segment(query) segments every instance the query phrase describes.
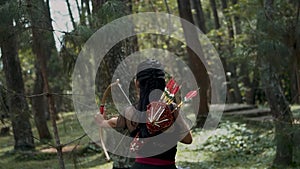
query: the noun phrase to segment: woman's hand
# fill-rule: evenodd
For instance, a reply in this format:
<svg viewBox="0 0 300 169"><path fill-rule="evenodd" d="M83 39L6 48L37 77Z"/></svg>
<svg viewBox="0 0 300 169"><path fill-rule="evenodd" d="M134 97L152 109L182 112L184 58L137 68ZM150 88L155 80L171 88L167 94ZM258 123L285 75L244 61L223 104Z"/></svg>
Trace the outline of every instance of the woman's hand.
<svg viewBox="0 0 300 169"><path fill-rule="evenodd" d="M106 120L104 119L104 115L103 115L99 113L98 113L94 116L95 120L95 121L99 127L108 127L107 124Z"/></svg>
<svg viewBox="0 0 300 169"><path fill-rule="evenodd" d="M95 116L95 120L98 126L101 127L116 127L117 119L116 117L110 118L112 119L105 120L104 115L103 115L99 113L98 112Z"/></svg>

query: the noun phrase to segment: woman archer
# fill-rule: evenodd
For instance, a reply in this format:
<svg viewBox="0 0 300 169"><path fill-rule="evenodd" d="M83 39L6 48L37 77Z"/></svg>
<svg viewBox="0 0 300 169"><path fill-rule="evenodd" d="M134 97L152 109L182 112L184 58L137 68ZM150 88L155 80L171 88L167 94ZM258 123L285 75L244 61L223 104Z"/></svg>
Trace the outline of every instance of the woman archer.
<svg viewBox="0 0 300 169"><path fill-rule="evenodd" d="M139 99L138 104L134 107L128 107L125 112L124 116L120 116L105 120L101 114L96 114L96 122L101 127L125 128L129 130L130 134L134 138L129 149L136 153L136 158L132 169L176 169L175 159L177 148L177 141L186 144L191 144L192 140L191 133L187 125L179 113L179 111L176 107L176 104L169 100L168 99L169 105L161 101L163 92L166 87L164 68L159 61L152 59L148 59L138 65L136 79L136 86L139 91ZM153 136L159 136L161 135L165 135L159 139L153 139ZM162 91L158 94L152 94L156 91ZM155 112L157 114L151 114L151 112ZM158 151L158 150L166 149L163 151ZM150 153L155 150L156 153Z"/></svg>

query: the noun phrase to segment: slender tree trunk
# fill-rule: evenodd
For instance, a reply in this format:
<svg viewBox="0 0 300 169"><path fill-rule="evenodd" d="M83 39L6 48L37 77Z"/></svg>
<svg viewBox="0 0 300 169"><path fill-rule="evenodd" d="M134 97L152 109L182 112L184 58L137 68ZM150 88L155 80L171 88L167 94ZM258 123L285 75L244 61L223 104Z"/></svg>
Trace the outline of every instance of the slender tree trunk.
<svg viewBox="0 0 300 169"><path fill-rule="evenodd" d="M197 82L201 89L200 92L200 103L199 110L197 118L197 122L196 126L201 128L204 124L207 117L209 111L208 106L208 98L207 93L209 86L209 78L207 72L207 71L204 65L198 57L196 53L188 47L187 50L189 57L189 63L191 68L193 72L196 77ZM193 24L194 23L192 14L191 10L190 1L186 0L177 0L179 11L179 13L180 17L192 23ZM199 48L202 53L201 45L197 36L197 31L195 30L187 30L186 26L183 23L183 29L186 40L188 46L191 44L199 46Z"/></svg>
<svg viewBox="0 0 300 169"><path fill-rule="evenodd" d="M232 93L234 97L233 103L242 103L242 97L240 89L238 85L239 81L238 80L238 76L236 71L237 69L237 64L235 63L230 63L228 67L228 68L231 73L230 78L228 78L230 82L230 85L228 86L232 87L229 89L233 89L233 93Z"/></svg>
<svg viewBox="0 0 300 169"><path fill-rule="evenodd" d="M254 69L253 70L254 74L252 83L249 76L249 65L245 63L244 63L240 66L241 72L241 76L243 76L242 81L245 87L247 88L245 94L245 100L247 104L255 104L255 99L258 83L258 76L254 76L258 74L257 63L256 64ZM235 39L242 33L240 17L236 14L233 15L234 27L234 39ZM238 5L238 0L232 0L232 4L233 6Z"/></svg>
<svg viewBox="0 0 300 169"><path fill-rule="evenodd" d="M230 82L231 75L229 74L227 74L226 77L227 86L226 99L226 103L234 103L235 99L235 96L233 91L230 89L232 89L231 85L232 86ZM226 59L227 58L221 57L219 58L221 59L224 69L227 71L225 72L229 72L227 70L228 65Z"/></svg>
<svg viewBox="0 0 300 169"><path fill-rule="evenodd" d="M70 18L73 28L74 29L76 29L76 25L72 12L71 7L69 1L70 0L66 0L66 2L69 14Z"/></svg>
<svg viewBox="0 0 300 169"><path fill-rule="evenodd" d="M100 8L106 1L107 0L92 0L92 6L93 8L92 13L97 13L97 12Z"/></svg>
<svg viewBox="0 0 300 169"><path fill-rule="evenodd" d="M196 12L195 17L195 21L197 22L195 22L198 27L204 34L207 33L205 22L205 19L203 10L201 0L191 0L191 4L193 4L193 8L194 8Z"/></svg>
<svg viewBox="0 0 300 169"><path fill-rule="evenodd" d="M4 119L8 118L9 116L9 109L7 99L7 92L3 86L1 84L0 87L0 119L1 123L5 125L5 123Z"/></svg>
<svg viewBox="0 0 300 169"><path fill-rule="evenodd" d="M32 109L34 117L34 120L38 131L39 137L41 141L48 141L52 139L52 137L48 128L47 124L46 111L46 107L45 102L44 95L40 95L42 96L33 97L32 100ZM43 89L44 85L42 77L42 74L40 69L39 66L36 66L36 77L34 87L33 94L36 95L43 93Z"/></svg>
<svg viewBox="0 0 300 169"><path fill-rule="evenodd" d="M222 7L223 11L224 16L225 14L225 19L227 23L227 28L228 34L230 41L229 39L229 44L231 44L234 37L234 33L232 23L230 16L228 16L228 7L227 0L221 0Z"/></svg>
<svg viewBox="0 0 300 169"><path fill-rule="evenodd" d="M249 76L249 67L247 63L245 62L243 62L240 66L241 71L240 76L242 76L242 81L246 89L245 94L245 102L248 104L255 104L255 100L256 90L258 84L256 83L258 82L256 78L258 77L256 76L254 76L252 83ZM242 33L240 17L238 15L234 14L233 17L234 24L232 24L232 29L235 35L232 40L235 39L236 39L236 37ZM238 4L238 0L231 0L233 6ZM253 69L255 75L256 74L257 74L258 69ZM233 28L234 25L234 30Z"/></svg>
<svg viewBox="0 0 300 169"><path fill-rule="evenodd" d="M78 0L75 0L78 13L79 18L81 18L81 11L80 6Z"/></svg>
<svg viewBox="0 0 300 169"><path fill-rule="evenodd" d="M48 48L45 51L45 58L46 63L50 63L47 61L50 61L51 58L56 57L56 59L60 59L55 55L57 55L57 51L53 34L53 29L51 16L50 9L50 4L49 0L46 0L45 11L47 11L45 16L41 14L41 18L40 27L42 31L42 29L47 30L49 30L45 32L45 37L43 40ZM48 64L46 64L46 69L48 74L49 72L49 76L54 78L59 76L57 74L57 69L55 68L50 67ZM55 116L57 121L59 118L57 111L55 111ZM55 102L55 107L57 107L59 106L57 105L62 103L58 101L59 102ZM59 91L57 89L55 92L59 93ZM60 90L61 91L62 91L61 87Z"/></svg>
<svg viewBox="0 0 300 169"><path fill-rule="evenodd" d="M135 35L131 37L130 37L126 40L125 47L125 56L129 56L129 55L134 53L135 52L139 51L138 40L137 36ZM130 86L129 93L129 98L134 102L136 102L138 100L137 96L138 96L136 92L135 82L133 81L132 81ZM134 14L133 8L133 4L132 0L125 0L124 3L125 1L128 10L128 14ZM168 6L167 1L165 1L166 5L167 6ZM167 42L165 43L168 43L168 39Z"/></svg>
<svg viewBox="0 0 300 169"><path fill-rule="evenodd" d="M297 93L297 96L294 96L295 100L295 103L300 103L300 79L299 75L300 55L300 1L297 1L296 8L297 12L296 17L295 28L294 26L293 35L295 36L290 36L294 38L293 44L289 45L293 54L292 58L295 58L291 60L295 60L293 64L294 73L295 79L295 88L295 93ZM293 145L294 161L297 166L300 166L300 141L299 143L300 137L300 124L294 124L293 137L294 135L293 141ZM291 75L293 76L293 72Z"/></svg>
<svg viewBox="0 0 300 169"><path fill-rule="evenodd" d="M114 72L117 67L125 57L133 53L138 50L138 46L137 37L133 36L116 44L106 55L103 60L100 64L100 67L97 74L96 84L98 84L97 92L101 93L102 94L110 83ZM101 0L94 0L93 3L93 14L97 14L99 9L101 8L101 6L107 1ZM130 0L123 0L121 5L124 5L125 9L125 14L131 14L132 12L132 4ZM135 94L130 93L130 97L134 99L135 95ZM97 25L93 25L93 29L98 29ZM119 77L121 82L123 77ZM103 19L101 25L107 23L103 23ZM97 80L101 79L101 83ZM99 20L102 18L96 18ZM129 91L133 91L135 90L131 90Z"/></svg>
<svg viewBox="0 0 300 169"><path fill-rule="evenodd" d="M234 103L236 99L235 94L232 83L231 84L232 80L230 79L232 79L231 75L227 75L227 82L228 80L227 87L227 102L230 103ZM218 14L217 7L215 0L210 0L210 4L213 15L215 29L217 30L221 28ZM222 56L222 51L225 51L225 49L221 49L222 46L220 45L222 41L222 39L218 34L217 37L219 43L215 45L217 49L219 53L220 51L221 59L222 63L226 71L226 72L230 72L229 66L231 65L229 63L228 65L226 58Z"/></svg>
<svg viewBox="0 0 300 169"><path fill-rule="evenodd" d="M291 68L290 72L291 77L290 78L291 98L291 103L295 104L296 103L300 104L300 86L299 81L300 83L299 71L298 67L299 63L297 55L294 51L293 53L294 53L291 60Z"/></svg>
<svg viewBox="0 0 300 169"><path fill-rule="evenodd" d="M86 25L86 8L84 4L85 4L85 0L81 0L81 11L80 9L81 13L79 16L80 16L80 25Z"/></svg>
<svg viewBox="0 0 300 169"><path fill-rule="evenodd" d="M45 15L45 11L49 10L47 6L43 0L27 0L27 8L29 15L32 27L33 46L33 50L36 55L36 58L39 64L41 71L43 79L44 85L44 92L47 93L47 97L50 115L55 139L58 159L60 168L63 169L65 168L63 157L62 148L60 141L57 127L56 122L56 112L54 104L54 100L52 95L48 80L47 63L47 59L51 57L53 37L52 31L49 31L49 28L53 28L52 27L51 21L49 25L49 16Z"/></svg>
<svg viewBox="0 0 300 169"><path fill-rule="evenodd" d="M239 16L235 14L233 18L234 18L235 33L237 35L241 34L242 33L241 24L240 17ZM238 0L232 0L232 5L237 5L238 4Z"/></svg>
<svg viewBox="0 0 300 169"><path fill-rule="evenodd" d="M249 77L248 64L244 62L244 63L241 64L240 69L240 73L242 76L242 80L241 80L246 88L247 88L245 92L245 102L248 104L255 104L255 98L259 80L258 79L258 67L256 62L256 64L253 71L253 80L251 81Z"/></svg>
<svg viewBox="0 0 300 169"><path fill-rule="evenodd" d="M292 52L291 67L291 86L290 84L291 92L291 103L295 103L299 104L300 102L300 76L299 72L300 58L300 47L299 43L300 39L300 13L300 3L298 0L296 4L296 2L293 2L295 6L298 6L294 9L296 9L295 23L293 23L293 27L292 27L290 32L290 36L286 36L288 44L287 44Z"/></svg>
<svg viewBox="0 0 300 169"><path fill-rule="evenodd" d="M220 24L218 15L217 8L215 0L210 0L210 4L212 9L214 20L215 29L219 29L221 27Z"/></svg>
<svg viewBox="0 0 300 169"><path fill-rule="evenodd" d="M18 57L17 46L17 39L15 33L15 28L13 25L13 18L9 17L12 15L8 15L8 18L1 22L5 24L6 30L0 30L1 37L0 41L2 57L3 65L6 81L7 89L11 92L8 98L8 105L11 119L12 123L14 138L14 149L22 151L27 150L32 150L35 148L34 143L33 136L29 119L30 116L29 113L27 102L24 95L24 84L21 69L20 62ZM5 15L2 12L1 15Z"/></svg>
<svg viewBox="0 0 300 169"><path fill-rule="evenodd" d="M273 56L276 51L276 46L274 46L275 51L267 51L261 48L258 51L258 57L260 60L261 67L263 71L261 71L262 81L263 86L265 89L265 93L273 115L275 119L275 130L276 152L276 156L273 163L276 165L284 166L288 166L292 164L293 153L293 149L292 122L293 118L292 113L290 109L289 104L286 99L279 82L279 79L276 73L276 68L272 62ZM262 28L265 22L269 22L272 17L273 6L274 0L266 0L264 6L265 10L259 13L257 18L257 29L260 31L264 31L264 33L267 33L273 29L272 27Z"/></svg>
<svg viewBox="0 0 300 169"><path fill-rule="evenodd" d="M92 20L92 15L90 7L90 0L85 0L86 9L88 21L89 23L89 25L93 25Z"/></svg>
<svg viewBox="0 0 300 169"><path fill-rule="evenodd" d="M230 57L233 57L233 48L234 48L233 44L234 34L232 22L230 16L228 16L228 12L227 10L228 6L227 4L227 0L221 0L222 7L223 13L225 17L227 29L228 35L228 45L225 45L224 48L225 49L227 50ZM240 90L238 86L237 74L236 70L237 68L237 64L235 63L229 63L231 64L227 65L230 72L231 72L230 81L231 87L233 88L234 92L234 98L235 98L234 102L238 103L242 103L242 98Z"/></svg>

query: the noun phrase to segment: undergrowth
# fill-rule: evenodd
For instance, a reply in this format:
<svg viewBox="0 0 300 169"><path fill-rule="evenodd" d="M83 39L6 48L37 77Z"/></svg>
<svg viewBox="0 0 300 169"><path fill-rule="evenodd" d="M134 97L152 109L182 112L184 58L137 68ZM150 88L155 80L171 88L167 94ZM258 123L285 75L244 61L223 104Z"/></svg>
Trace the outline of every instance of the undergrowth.
<svg viewBox="0 0 300 169"><path fill-rule="evenodd" d="M219 126L216 130L204 130L197 129L193 130L193 143L190 145L178 144L178 149L176 159L176 164L182 168L191 169L212 169L217 168L221 169L242 168L252 169L259 168L272 168L272 164L275 154L274 133L274 129L271 122L265 122L249 123L240 119L230 118L223 118ZM40 151L51 147L36 140L36 150L31 152L22 153L13 151L13 136L11 135L0 137L0 169L55 169L59 168L56 153L44 153ZM72 145L78 145L74 151L63 154L67 169L108 169L112 168L112 162L105 162L103 153L98 149L90 145L91 140L85 136L82 140L74 142ZM79 137L84 133L74 113L65 113L62 118L58 123L62 143L66 143ZM34 136L38 138L36 128L33 128ZM47 144L53 144L51 141Z"/></svg>

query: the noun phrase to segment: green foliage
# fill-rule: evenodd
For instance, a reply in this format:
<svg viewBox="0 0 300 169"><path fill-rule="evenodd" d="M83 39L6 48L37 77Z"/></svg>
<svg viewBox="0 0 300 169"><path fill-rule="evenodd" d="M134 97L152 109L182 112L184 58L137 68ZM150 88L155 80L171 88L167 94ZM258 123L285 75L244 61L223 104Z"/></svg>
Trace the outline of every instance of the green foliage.
<svg viewBox="0 0 300 169"><path fill-rule="evenodd" d="M65 70L70 73L72 72L78 55L81 50L82 47L85 43L93 34L93 33L106 24L116 19L126 15L129 13L129 9L123 1L117 0L109 0L104 3L100 8L101 9L94 9L93 13L92 15L86 17L89 17L91 22L90 21L89 25L83 24L78 25L75 30L69 33L64 35L63 40L63 44L64 42L62 49L60 53L63 59L63 65L65 66ZM116 30L112 30L117 32L121 28L116 28Z"/></svg>
<svg viewBox="0 0 300 169"><path fill-rule="evenodd" d="M168 13L167 7L168 4L169 9L171 14L176 15L178 15L178 11L177 2L176 0L142 0L137 3L134 4L133 9L134 12L163 12ZM166 3L165 2L167 2L167 6Z"/></svg>
<svg viewBox="0 0 300 169"><path fill-rule="evenodd" d="M298 71L298 67L299 63L297 60L298 56L294 45L300 40L298 19L299 17L299 2L293 1L289 1L275 0L273 6L265 7L261 6L257 11L257 26L256 33L252 35L253 39L256 44L256 50L261 53L261 63L262 78L265 79L271 76L269 74L276 74L277 77L280 77L276 80L280 81L280 87L283 88L284 93L285 97L287 97L289 101L293 102L294 97L295 97L291 90L292 83L296 83L292 78L295 71ZM290 67L294 62L298 62L297 67Z"/></svg>
<svg viewBox="0 0 300 169"><path fill-rule="evenodd" d="M97 14L97 18L99 19L100 23L102 26L114 20L126 15L130 13L128 8L125 3L119 0L110 0L103 4L103 5L100 9Z"/></svg>
<svg viewBox="0 0 300 169"><path fill-rule="evenodd" d="M203 149L206 150L214 152L223 152L225 151L233 156L249 155L253 155L261 153L266 149L270 148L274 146L274 144L268 140L264 139L269 137L274 134L272 130L266 133L260 135L256 135L253 130L247 128L246 124L241 124L236 122L232 122L226 121L226 122L221 124L220 127L221 129L225 129L226 133L227 134L221 135L217 135L209 138L205 144L204 145Z"/></svg>
<svg viewBox="0 0 300 169"><path fill-rule="evenodd" d="M273 159L275 154L274 133L272 124L266 123L248 123L244 122L239 119L230 118L226 118L221 123L218 129L214 130L193 130L193 141L192 145L188 146L180 144L178 148L177 163L178 164L183 167L189 167L193 169L203 168L204 169L216 168L221 169L230 169L234 168L238 169L243 168L269 168L272 164Z"/></svg>
<svg viewBox="0 0 300 169"><path fill-rule="evenodd" d="M203 7L206 17L208 31L207 35L215 46L224 62L228 65L234 65L234 70L231 70L225 66L225 71L236 71L237 79L243 97L246 97L246 93L250 90L252 84L246 84L243 80L248 77L251 83L255 82L253 75L261 76L260 73L265 70L258 69L258 64L257 51L261 50L265 52L263 56L264 58L267 54L271 55L271 58L265 58L270 60L272 65L276 70L281 80L281 84L284 90L285 96L290 100L292 99L290 91L291 77L291 70L287 68L295 61L296 53L293 45L300 40L299 13L299 1L291 0L292 1L278 0L274 0L274 4L267 15L266 11L267 10L264 5L264 1L260 0L239 0L237 4L232 4L232 1L228 1L228 8L223 12L220 4L217 3L218 13L221 28L217 30L214 29L212 15L209 2L203 2ZM234 39L229 38L227 26L228 26L228 18L233 23ZM263 87L259 81L257 84L259 89ZM237 30L238 23L240 26L240 33ZM259 22L262 18L266 18L263 21Z"/></svg>

